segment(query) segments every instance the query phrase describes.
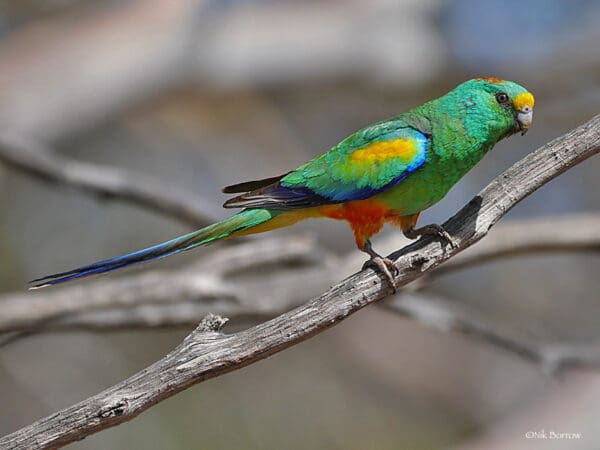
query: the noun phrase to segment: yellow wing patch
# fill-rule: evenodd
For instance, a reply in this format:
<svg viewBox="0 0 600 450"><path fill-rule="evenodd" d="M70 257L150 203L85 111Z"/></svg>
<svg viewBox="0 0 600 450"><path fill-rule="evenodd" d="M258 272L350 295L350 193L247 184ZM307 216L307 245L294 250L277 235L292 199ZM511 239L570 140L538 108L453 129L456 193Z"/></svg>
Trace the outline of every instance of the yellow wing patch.
<svg viewBox="0 0 600 450"><path fill-rule="evenodd" d="M383 141L375 142L364 148L350 153L350 160L354 162L371 163L381 162L391 158L399 158L404 163L408 164L413 160L419 149L412 140L400 138L388 141Z"/></svg>
<svg viewBox="0 0 600 450"><path fill-rule="evenodd" d="M525 106L528 106L533 109L535 101L533 95L528 92L524 92L517 95L513 100L513 107L518 111L522 111Z"/></svg>

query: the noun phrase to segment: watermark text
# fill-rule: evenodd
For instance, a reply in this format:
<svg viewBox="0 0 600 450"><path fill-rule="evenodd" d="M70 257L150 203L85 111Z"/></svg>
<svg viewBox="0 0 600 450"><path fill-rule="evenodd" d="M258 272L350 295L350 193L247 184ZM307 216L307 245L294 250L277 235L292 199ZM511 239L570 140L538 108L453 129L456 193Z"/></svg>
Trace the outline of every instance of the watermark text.
<svg viewBox="0 0 600 450"><path fill-rule="evenodd" d="M579 439L583 438L582 437L581 433L571 432L561 432L554 430L539 429L541 430L530 430L525 433L525 439L537 439L558 440Z"/></svg>

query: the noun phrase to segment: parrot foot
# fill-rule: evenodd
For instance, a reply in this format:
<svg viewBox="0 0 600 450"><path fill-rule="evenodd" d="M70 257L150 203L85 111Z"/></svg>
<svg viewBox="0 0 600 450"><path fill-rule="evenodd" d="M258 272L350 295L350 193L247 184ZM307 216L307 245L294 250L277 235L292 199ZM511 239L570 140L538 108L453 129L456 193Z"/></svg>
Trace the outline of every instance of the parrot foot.
<svg viewBox="0 0 600 450"><path fill-rule="evenodd" d="M416 239L422 236L427 235L432 235L438 237L449 245L453 249L458 248L458 244L454 241L448 232L441 226L437 224L429 224L418 228L409 228L408 230L404 231L404 235L410 239Z"/></svg>
<svg viewBox="0 0 600 450"><path fill-rule="evenodd" d="M362 250L370 255L370 259L363 264L363 269L370 267L374 267L382 273L388 281L394 293L397 292L395 281L395 276L399 275L399 270L395 264L391 259L383 257L374 251L369 240L366 240Z"/></svg>

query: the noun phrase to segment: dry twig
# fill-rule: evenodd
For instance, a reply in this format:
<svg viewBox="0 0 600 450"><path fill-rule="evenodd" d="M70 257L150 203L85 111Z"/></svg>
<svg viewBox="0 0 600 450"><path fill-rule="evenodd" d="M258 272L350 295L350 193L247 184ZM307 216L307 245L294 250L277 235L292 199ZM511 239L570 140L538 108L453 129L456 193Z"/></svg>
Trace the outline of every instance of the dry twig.
<svg viewBox="0 0 600 450"><path fill-rule="evenodd" d="M76 161L60 156L53 151L38 143L24 138L4 135L0 137L0 162L17 170L45 181L73 187L92 194L104 200L109 199L129 202L177 219L195 228L201 227L213 222L214 218L207 215L205 211L211 211L211 205L199 199L197 195L188 193L160 183L149 177L110 167ZM195 200L194 202L186 201L187 197Z"/></svg>
<svg viewBox="0 0 600 450"><path fill-rule="evenodd" d="M535 338L518 333L513 329L488 320L473 311L447 299L429 294L425 295L418 293L406 293L382 302L382 306L391 311L410 318L428 327L444 332L456 332L474 337L488 344L517 355L527 361L540 365L544 372L550 375L556 376L568 369L585 367L590 368L600 368L600 343L593 345L567 344L544 344L537 342Z"/></svg>

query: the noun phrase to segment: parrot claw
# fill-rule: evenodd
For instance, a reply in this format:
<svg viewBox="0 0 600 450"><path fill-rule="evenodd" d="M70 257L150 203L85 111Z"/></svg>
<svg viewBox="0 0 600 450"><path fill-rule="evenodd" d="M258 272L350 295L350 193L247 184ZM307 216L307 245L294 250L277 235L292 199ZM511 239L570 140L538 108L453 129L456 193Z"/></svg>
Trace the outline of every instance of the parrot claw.
<svg viewBox="0 0 600 450"><path fill-rule="evenodd" d="M370 259L363 264L363 269L370 267L374 267L382 273L388 281L394 293L397 292L395 281L395 277L399 274L399 269L391 259L383 257L374 251L369 240L366 240L363 246L362 250L370 255Z"/></svg>
<svg viewBox="0 0 600 450"><path fill-rule="evenodd" d="M416 239L422 236L427 235L431 235L436 236L449 245L453 249L457 249L458 245L452 238L448 232L440 225L436 224L429 224L419 228L412 228L403 233L410 239Z"/></svg>
<svg viewBox="0 0 600 450"><path fill-rule="evenodd" d="M370 267L373 267L379 270L385 277L388 281L391 287L392 287L393 293L397 292L395 281L395 277L399 274L399 270L393 260L379 256L375 256L365 262L363 269Z"/></svg>
<svg viewBox="0 0 600 450"><path fill-rule="evenodd" d="M454 241L448 232L441 226L434 224L431 225L435 225L436 230L435 234L449 245L452 249L456 249L458 248L458 244Z"/></svg>

